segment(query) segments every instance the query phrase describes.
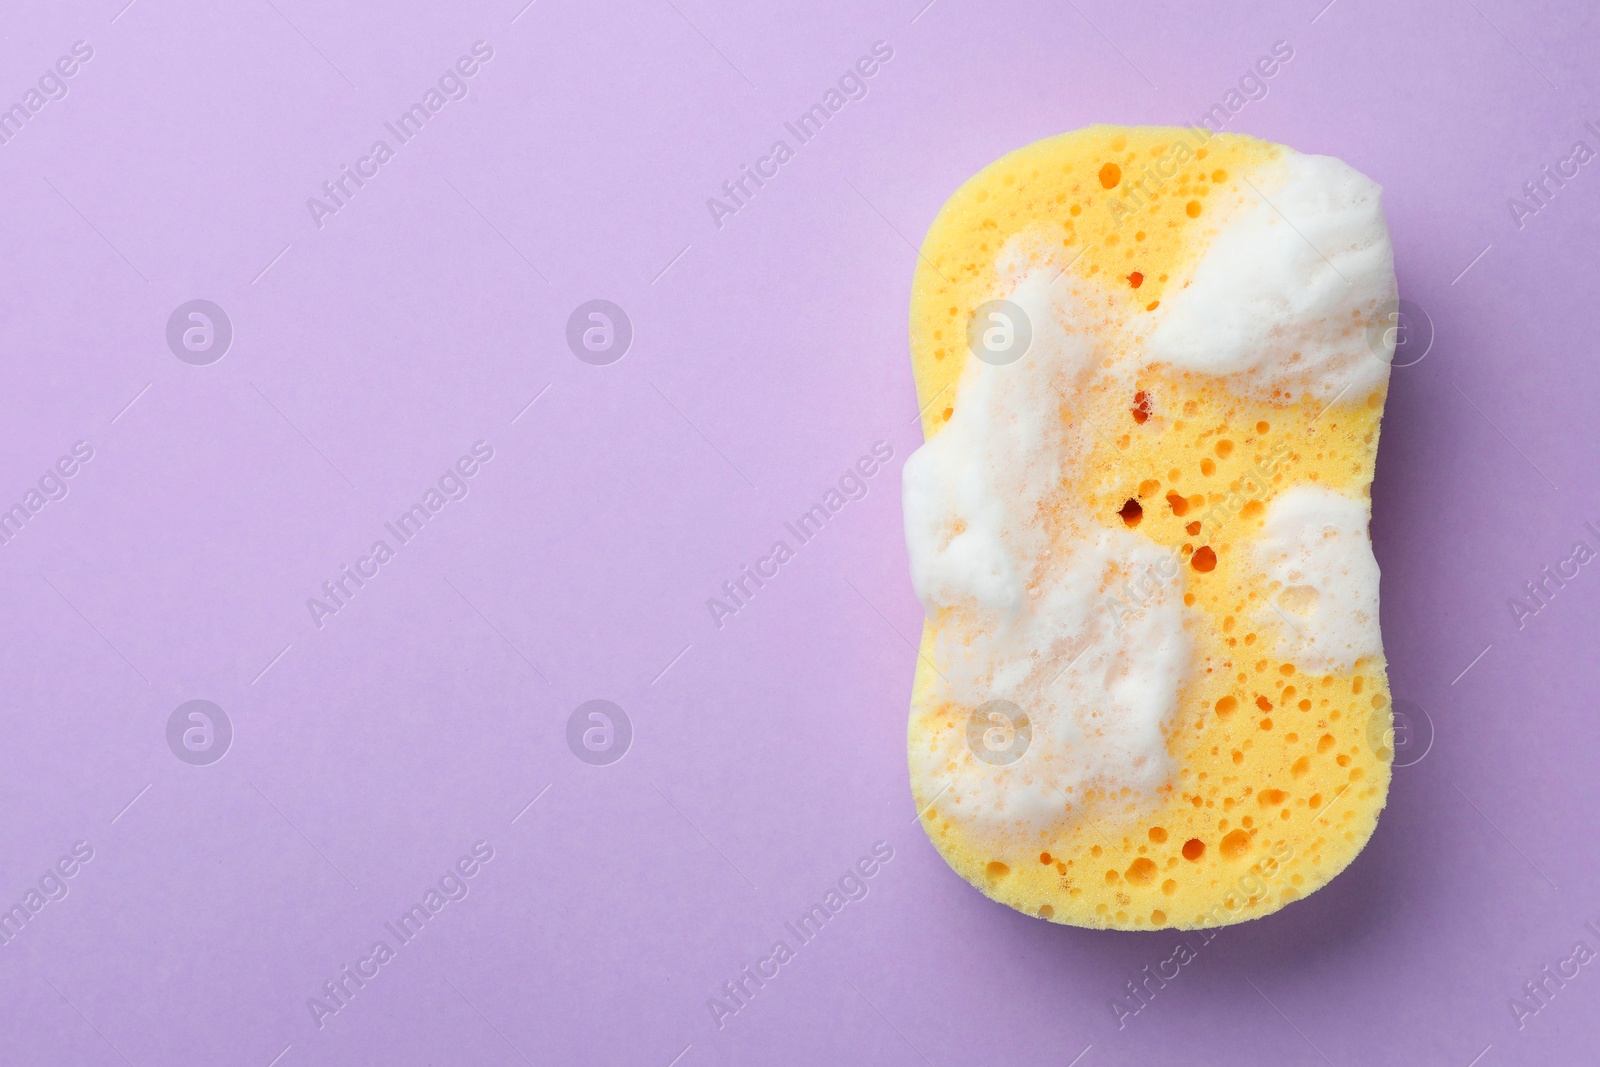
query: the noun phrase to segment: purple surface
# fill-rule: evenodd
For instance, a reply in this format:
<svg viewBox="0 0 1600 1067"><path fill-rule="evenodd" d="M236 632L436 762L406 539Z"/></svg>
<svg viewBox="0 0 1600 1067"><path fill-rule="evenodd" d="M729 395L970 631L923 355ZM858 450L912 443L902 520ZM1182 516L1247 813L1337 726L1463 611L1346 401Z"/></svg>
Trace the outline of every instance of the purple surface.
<svg viewBox="0 0 1600 1067"><path fill-rule="evenodd" d="M1600 573L1586 565L1519 621L1507 603L1599 529L1594 300L1600 164L1589 164L1518 219L1507 202L1581 140L1600 150L1593 14L1583 3L1317 1L1235 7L937 3L720 4L705 0L357 5L103 0L13 9L0 45L0 104L18 101L80 40L94 51L0 146L0 508L19 503L79 440L94 453L1 548L0 906L24 907L0 952L0 1062L23 1064L989 1064L1535 1064L1592 1062L1600 1024L1600 966L1550 981L1579 940L1599 951L1594 696ZM906 579L898 467L920 440L904 330L914 247L948 193L1004 150L1087 123L1195 121L1281 39L1295 55L1226 126L1345 159L1384 184L1403 294L1431 315L1438 338L1424 362L1395 371L1374 496L1391 682L1437 729L1428 757L1396 772L1389 806L1366 852L1328 888L1270 918L1223 931L1119 1029L1111 1001L1172 954L1177 937L1054 927L991 904L949 872L913 821L903 739L919 609ZM705 605L880 440L894 449L889 466L720 628ZM705 202L756 160L878 40L894 57L719 228ZM568 315L591 298L623 307L635 333L621 361L591 366L567 348ZM581 761L567 743L569 715L593 698L616 702L633 726L632 750L609 766ZM195 298L224 308L234 335L221 361L194 366L168 349L168 316ZM234 732L224 758L204 766L177 758L167 736L174 709L197 698L222 707ZM894 855L808 945L785 929L880 840ZM480 40L494 53L405 145L385 129ZM406 545L386 529L481 440L494 454ZM407 944L387 930L480 842L493 853ZM306 602L382 538L395 555L319 628ZM306 202L383 138L395 154L319 226ZM795 954L729 1018L707 1006L782 938ZM382 939L394 954L333 1014L307 1004ZM94 856L58 882L47 872L80 841Z"/></svg>

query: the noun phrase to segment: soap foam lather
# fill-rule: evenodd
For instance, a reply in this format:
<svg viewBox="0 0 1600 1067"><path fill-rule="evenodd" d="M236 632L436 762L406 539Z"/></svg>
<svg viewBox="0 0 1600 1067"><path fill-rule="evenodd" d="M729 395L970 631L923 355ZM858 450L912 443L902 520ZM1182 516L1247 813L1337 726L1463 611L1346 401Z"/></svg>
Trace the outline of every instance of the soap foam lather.
<svg viewBox="0 0 1600 1067"><path fill-rule="evenodd" d="M908 460L903 475L908 544L915 587L930 616L944 619L935 653L946 684L942 697L974 710L992 701L1009 701L1024 712L1031 726L1031 744L1016 763L995 766L974 756L962 730L949 730L923 754L929 772L954 766L948 797L966 816L993 825L1044 826L1080 804L1089 789L1101 794L1149 793L1167 782L1171 769L1164 733L1191 657L1181 577L1135 603L1113 601L1112 590L1163 564L1170 554L1135 532L1103 528L1054 500L1085 451L1080 429L1062 416L1094 371L1094 337L1071 324L1082 313L1064 281L1034 271L1006 297L1028 313L1035 339L1023 360L1002 366L970 359L960 383L961 406L943 430Z"/></svg>

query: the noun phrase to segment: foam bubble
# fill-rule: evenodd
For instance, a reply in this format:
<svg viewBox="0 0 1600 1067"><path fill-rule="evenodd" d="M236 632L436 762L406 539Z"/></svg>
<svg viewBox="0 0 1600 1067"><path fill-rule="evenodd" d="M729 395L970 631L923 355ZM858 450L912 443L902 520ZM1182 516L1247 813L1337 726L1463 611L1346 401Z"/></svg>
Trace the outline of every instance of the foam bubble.
<svg viewBox="0 0 1600 1067"><path fill-rule="evenodd" d="M1020 761L995 766L966 749L966 730L948 731L920 754L925 773L952 779L948 798L965 817L991 822L1045 825L1082 802L1084 793L1152 792L1172 773L1164 734L1193 655L1183 600L1184 575L1174 553L1131 531L1103 528L1061 502L1060 488L1087 449L1081 429L1063 415L1090 376L1096 351L1092 337L1072 324L1083 319L1075 297L1060 280L1042 271L1030 273L1006 296L1032 319L1034 345L1019 362L999 367L969 359L959 384L959 400L949 422L907 461L904 474L906 529L914 585L930 616L941 619L934 652L941 674L938 698L970 710L994 700L1011 701L1030 719L1031 743Z"/></svg>
<svg viewBox="0 0 1600 1067"><path fill-rule="evenodd" d="M1298 666L1316 672L1348 672L1361 657L1380 655L1382 650L1379 623L1379 570L1368 535L1368 506L1363 500L1317 486L1301 485L1281 493L1271 503L1254 550L1270 584L1271 605L1263 616L1276 623L1286 653Z"/></svg>
<svg viewBox="0 0 1600 1067"><path fill-rule="evenodd" d="M1231 387L1245 394L1310 394L1325 402L1362 398L1387 380L1393 335L1383 331L1384 349L1374 354L1366 326L1397 302L1392 246L1380 205L1381 187L1337 158L1286 151L1280 158L1257 169L1249 178L1256 191L1234 217L1226 221L1198 261L1187 284L1168 293L1149 341L1149 358L1182 369L1232 377Z"/></svg>
<svg viewBox="0 0 1600 1067"><path fill-rule="evenodd" d="M1091 337L1071 326L1066 285L1041 271L1030 274L1006 297L1029 314L1033 338L1028 352L1014 364L994 365L975 358L966 361L951 422L907 459L903 473L903 498L913 583L929 612L959 604L1004 618L1020 610L1030 565L1047 545L1047 534L1035 519L1042 502L1061 485L1070 455L1082 451L1071 442L1059 411L1077 389L1095 348Z"/></svg>

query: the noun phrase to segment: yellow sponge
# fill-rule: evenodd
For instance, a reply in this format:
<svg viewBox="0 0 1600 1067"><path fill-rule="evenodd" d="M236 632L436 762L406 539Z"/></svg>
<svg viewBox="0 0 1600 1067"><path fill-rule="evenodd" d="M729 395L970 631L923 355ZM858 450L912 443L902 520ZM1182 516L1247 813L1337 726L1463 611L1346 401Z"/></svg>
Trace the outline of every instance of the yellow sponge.
<svg viewBox="0 0 1600 1067"><path fill-rule="evenodd" d="M913 578L928 613L912 692L908 747L913 795L927 835L956 872L998 902L1059 923L1117 929L1219 926L1267 914L1329 882L1369 840L1388 791L1393 727L1377 615L1377 572L1367 535L1369 492L1393 345L1385 325L1396 301L1392 254L1375 184L1341 162L1249 138L1194 129L1096 126L1034 143L991 164L950 197L927 234L914 281L909 332L926 444L906 463L905 508Z"/></svg>

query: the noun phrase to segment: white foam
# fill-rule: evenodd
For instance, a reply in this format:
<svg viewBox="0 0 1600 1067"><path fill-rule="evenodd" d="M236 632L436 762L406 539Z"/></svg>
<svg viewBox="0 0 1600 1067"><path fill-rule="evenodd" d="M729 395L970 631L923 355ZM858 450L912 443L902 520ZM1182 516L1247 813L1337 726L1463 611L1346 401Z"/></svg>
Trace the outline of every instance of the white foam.
<svg viewBox="0 0 1600 1067"><path fill-rule="evenodd" d="M1381 187L1337 158L1286 151L1281 158L1247 175L1260 195L1246 191L1247 206L1223 224L1184 285L1167 292L1148 343L1150 360L1193 371L1232 377L1231 387L1248 395L1283 390L1293 399L1306 392L1326 402L1359 400L1386 382L1393 351L1393 333L1367 327L1397 303L1392 246L1381 208Z"/></svg>
<svg viewBox="0 0 1600 1067"><path fill-rule="evenodd" d="M1032 323L1033 344L1019 361L999 366L969 357L958 384L956 412L950 421L907 460L903 473L903 498L913 582L926 606L961 604L1007 619L1020 609L1029 564L1047 544L1044 532L1035 521L1038 506L1062 481L1069 448L1059 405L1073 393L1094 349L1092 339L1066 327L1055 306L1068 298L1064 286L1038 271L1007 296L1026 311Z"/></svg>
<svg viewBox="0 0 1600 1067"><path fill-rule="evenodd" d="M941 669L937 698L974 710L994 700L1010 701L1027 715L1032 733L1028 749L1016 763L995 765L976 758L963 729L942 737L938 747L913 754L928 775L952 781L946 797L963 815L991 822L1049 823L1081 802L1084 790L1152 792L1172 772L1164 736L1193 652L1186 628L1182 572L1173 554L1132 531L1105 528L1061 506L1060 488L1088 448L1064 413L1093 374L1094 339L1072 324L1081 314L1065 283L1039 270L1026 276L1008 298L1026 310L1032 323L1034 343L1022 360L1001 367L969 358L958 385L958 402L951 420L908 459L904 472L904 505L913 583L929 614L940 619L935 657Z"/></svg>
<svg viewBox="0 0 1600 1067"><path fill-rule="evenodd" d="M1262 617L1276 625L1284 652L1298 667L1314 672L1347 672L1359 658L1382 654L1379 621L1379 570L1368 535L1368 505L1363 500L1317 486L1303 485L1285 491L1272 500L1254 551L1268 582L1270 602Z"/></svg>
<svg viewBox="0 0 1600 1067"><path fill-rule="evenodd" d="M1132 533L1107 529L1094 534L1054 568L1046 568L1033 602L1008 624L993 629L957 622L941 627L936 654L943 672L941 696L974 710L994 700L1009 701L1028 716L1032 739L1018 761L995 765L974 755L964 720L955 732L938 736L935 746L912 753L923 780L948 782L947 809L979 822L1033 828L1056 823L1070 808L1083 815L1086 790L1119 797L1125 789L1147 797L1169 780L1173 768L1164 737L1193 654L1182 600L1183 580L1175 555Z"/></svg>

